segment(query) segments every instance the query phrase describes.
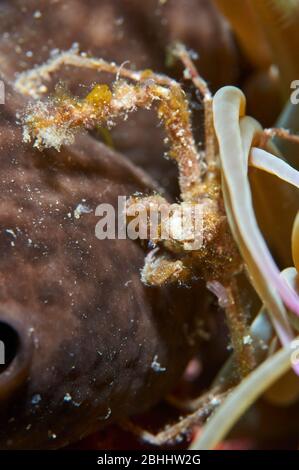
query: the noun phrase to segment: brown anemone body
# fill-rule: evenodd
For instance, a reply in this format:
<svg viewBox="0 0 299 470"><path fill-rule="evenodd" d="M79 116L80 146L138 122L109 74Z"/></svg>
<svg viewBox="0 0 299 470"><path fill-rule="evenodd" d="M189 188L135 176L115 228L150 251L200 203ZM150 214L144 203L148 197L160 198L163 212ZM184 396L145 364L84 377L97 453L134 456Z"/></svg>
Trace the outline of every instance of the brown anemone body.
<svg viewBox="0 0 299 470"><path fill-rule="evenodd" d="M98 240L95 235L95 226L99 219L95 214L95 209L99 203L110 203L117 209L117 196L152 191L154 186L149 178L125 159L88 136L80 137L72 148L63 149L60 153L54 151L40 152L22 144L21 131L13 122L8 103L6 117L2 118L1 133L0 274L0 321L9 326L16 332L19 341L11 362L0 375L0 448L38 448L59 447L75 440L105 424L146 409L167 393L180 376L192 351L192 337L195 332L196 310L194 306L195 290L176 287L159 289L148 288L141 283L139 271L144 261L144 251L139 243L129 240ZM82 203L89 211L78 215L76 208Z"/></svg>
<svg viewBox="0 0 299 470"><path fill-rule="evenodd" d="M232 83L238 74L235 48L226 24L207 0L192 1L192 28L190 28L189 0L180 4L180 14L176 14L176 2L170 0L164 7L151 0L142 3L134 1L122 2L68 0L64 2L15 0L2 2L0 13L0 50L1 76L6 82L6 106L1 108L0 142L0 331L8 327L15 337L9 346L10 364L0 372L0 449L57 448L79 439L99 427L150 407L168 392L177 381L193 350L197 335L198 301L204 294L199 286L189 289L177 287L149 288L141 284L139 272L143 265L145 252L139 243L128 240L98 240L95 236L95 208L100 203L116 204L118 195L130 195L136 192L150 193L156 185L122 156L88 136L79 137L72 148L41 153L22 143L21 129L16 123L16 113L24 108L25 101L10 88L16 74L46 60L54 48L67 49L75 42L79 42L81 50L118 62L130 59L132 67L165 71L165 50L170 41L178 38L200 52L207 75L216 88L226 81ZM112 133L114 145L137 163L141 164L167 188L173 188L176 177L175 166L163 159L163 132L156 125L156 118L147 111L140 113L136 119L123 124ZM79 94L100 76L66 67L47 84L51 93L54 84L63 79L71 89ZM91 212L81 214L78 219L74 215L78 204L85 204ZM221 59L224 64L221 79L213 64ZM197 23L208 24L207 17L211 19L211 28L200 28Z"/></svg>

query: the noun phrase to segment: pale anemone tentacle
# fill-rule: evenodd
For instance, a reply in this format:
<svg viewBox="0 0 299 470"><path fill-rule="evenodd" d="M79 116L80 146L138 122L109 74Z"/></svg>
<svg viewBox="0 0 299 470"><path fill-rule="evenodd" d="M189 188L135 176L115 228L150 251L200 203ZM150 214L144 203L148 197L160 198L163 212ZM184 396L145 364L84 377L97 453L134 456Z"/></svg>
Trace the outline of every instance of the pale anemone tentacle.
<svg viewBox="0 0 299 470"><path fill-rule="evenodd" d="M214 98L214 125L219 144L223 181L223 191L229 222L234 236L246 263L252 281L263 302L272 316L274 325L281 342L285 345L289 343L293 337L285 309L280 297L297 313L299 313L299 304L293 291L290 303L289 296L285 294L286 284L281 280L279 271L270 254L257 224L252 205L251 194L247 176L248 163L244 158L244 154L239 123L239 118L245 115L245 97L241 91L233 87L225 87L218 91ZM280 294L276 293L276 288Z"/></svg>
<svg viewBox="0 0 299 470"><path fill-rule="evenodd" d="M242 143L243 151L243 165L248 173L248 157L250 150L253 145L258 143L263 132L263 128L259 122L253 118L249 116L245 116L240 118L239 126L240 128L240 134Z"/></svg>
<svg viewBox="0 0 299 470"><path fill-rule="evenodd" d="M292 354L294 346L299 340L299 336L294 341L280 350L265 361L238 385L214 414L208 422L199 438L194 441L190 448L191 450L212 449L223 439L238 420L256 399L260 396L273 384L288 371L291 366L291 362L290 358Z"/></svg>
<svg viewBox="0 0 299 470"><path fill-rule="evenodd" d="M281 274L282 278L286 281L291 288L299 294L299 276L298 272L295 267L291 267L284 269ZM289 317L291 323L294 329L298 332L299 332L299 318L295 315L290 312Z"/></svg>
<svg viewBox="0 0 299 470"><path fill-rule="evenodd" d="M252 256L246 245L242 241L241 234L235 220L226 183L224 180L223 185L223 193L228 221L231 227L233 235L239 246L241 252L246 263L250 278L252 283L262 299L262 300L267 299L267 305L265 301L265 305L271 317L273 324L278 336L283 344L286 345L290 343L294 337L288 320L286 311L280 298L275 291L268 293L266 282L260 274L253 261ZM299 367L297 372L299 376Z"/></svg>
<svg viewBox="0 0 299 470"><path fill-rule="evenodd" d="M259 143L259 139L263 144L263 136L264 132L260 124L253 117L245 116L240 119L240 131L244 155L244 165L254 163L252 165L276 176L280 179L298 188L299 186L299 172L286 163L285 161L266 151L252 146ZM293 227L292 244L293 260L295 265L294 246L298 247L299 234L298 233L299 216L297 214ZM263 155L266 160L265 164L259 161L260 165L256 162L250 162L251 158L251 155L255 150L258 155ZM291 283L285 283L284 290L285 295L288 296L291 291L291 295L298 293L293 284ZM267 149L271 150L275 154L279 152L272 142L266 142ZM283 280L288 280L283 276L282 276Z"/></svg>
<svg viewBox="0 0 299 470"><path fill-rule="evenodd" d="M299 210L298 212L293 225L292 238L292 254L295 268L299 274Z"/></svg>
<svg viewBox="0 0 299 470"><path fill-rule="evenodd" d="M250 154L249 159L249 165L260 169L274 175L292 185L299 188L299 172L293 168L281 159L276 157L270 153L265 151L265 150L253 147Z"/></svg>

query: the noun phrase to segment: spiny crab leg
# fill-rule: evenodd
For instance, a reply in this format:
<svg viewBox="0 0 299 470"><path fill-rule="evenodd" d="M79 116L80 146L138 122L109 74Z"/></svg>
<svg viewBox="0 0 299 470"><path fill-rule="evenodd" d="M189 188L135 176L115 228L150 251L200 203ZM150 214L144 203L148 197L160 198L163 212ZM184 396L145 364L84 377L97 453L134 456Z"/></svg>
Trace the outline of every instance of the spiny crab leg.
<svg viewBox="0 0 299 470"><path fill-rule="evenodd" d="M204 422L225 399L231 390L220 393L214 393L212 392L205 395L199 399L195 411L189 414L177 423L166 428L155 435L128 421L121 423L121 427L126 430L137 436L139 439L152 445L159 446L171 443L179 442L179 439L193 431L194 426Z"/></svg>
<svg viewBox="0 0 299 470"><path fill-rule="evenodd" d="M298 144L299 142L299 135L292 134L288 129L276 128L269 128L264 130L264 134L266 138L270 139L271 138L276 137L293 142Z"/></svg>
<svg viewBox="0 0 299 470"><path fill-rule="evenodd" d="M219 305L225 311L231 337L231 340L234 352L234 357L240 377L244 377L254 369L256 365L256 362L253 349L251 345L253 340L252 339L244 310L244 307L239 299L240 295L236 280L232 279L228 285L223 285L216 281L207 282L207 288L217 296Z"/></svg>
<svg viewBox="0 0 299 470"><path fill-rule="evenodd" d="M24 139L29 142L33 136L37 148L48 147L54 147L58 150L63 143L72 143L76 130L83 128L92 128L97 124L107 124L113 125L113 121L116 117L123 116L139 108L148 109L156 103L158 108L158 115L164 125L170 145L170 154L177 162L179 170L179 180L182 197L186 200L191 199L194 192L198 192L198 186L201 180L202 168L201 158L197 150L192 131L188 104L183 91L178 84L172 84L170 88L157 84L154 79L142 83L132 84L122 81L115 82L112 90L106 85L96 85L89 94L82 100L75 99L68 96L44 102L39 101L32 105L24 118ZM126 69L122 68L120 73L123 74Z"/></svg>
<svg viewBox="0 0 299 470"><path fill-rule="evenodd" d="M213 125L213 100L212 95L206 82L199 74L189 54L184 45L180 43L176 43L172 50L173 54L179 58L185 67L185 78L191 79L191 80L196 88L200 93L203 99L204 111L205 148L205 160L208 166L207 176L211 177L212 173L215 169L216 163L215 161L216 157L215 135Z"/></svg>
<svg viewBox="0 0 299 470"><path fill-rule="evenodd" d="M78 45L74 44L70 50L58 52L55 54L45 63L32 69L19 73L15 81L14 85L17 91L24 95L28 95L35 99L39 98L48 91L43 82L50 80L50 75L64 66L73 66L79 68L85 68L94 70L98 72L104 72L116 75L117 78L122 77L137 82L145 81L153 78L157 84L169 87L178 85L176 81L170 78L165 75L154 73L151 70L139 71L130 70L123 66L115 63L106 61L100 58L90 57L85 53L79 53Z"/></svg>

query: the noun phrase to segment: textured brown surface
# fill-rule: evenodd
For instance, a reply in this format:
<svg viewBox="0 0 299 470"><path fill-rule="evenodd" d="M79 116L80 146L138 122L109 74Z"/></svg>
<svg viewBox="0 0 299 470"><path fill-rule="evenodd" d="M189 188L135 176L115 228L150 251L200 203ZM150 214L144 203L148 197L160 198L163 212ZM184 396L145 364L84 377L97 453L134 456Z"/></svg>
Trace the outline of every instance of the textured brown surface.
<svg viewBox="0 0 299 470"><path fill-rule="evenodd" d="M0 376L0 448L38 448L59 447L80 438L95 429L129 414L140 412L164 396L177 381L192 351L193 337L202 294L199 289L171 288L157 290L144 287L140 282L139 271L143 264L144 251L139 244L129 241L98 241L93 233L97 219L93 211L100 202L115 203L117 195L129 195L136 191L148 192L155 184L120 154L109 150L90 136L79 137L73 147L56 151L39 152L21 143L21 129L16 123L16 112L24 107L24 99L12 93L9 85L14 81L15 74L47 59L53 48L67 49L75 42L79 42L81 50L118 62L130 60L132 66L165 71L165 49L171 39L181 39L201 53L204 72L215 88L226 81L233 82L236 75L234 47L226 26L206 1L178 2L170 1L163 7L156 1L27 1L0 1L0 71L7 84L7 104L1 108L0 141L0 321L7 322L19 333L20 344L16 359ZM117 128L113 133L114 145L168 186L173 186L176 172L173 164L161 159L163 134L153 113L141 112L133 119ZM53 76L53 86L61 77L73 92L85 93L91 83L100 77L85 71L67 69ZM92 211L76 219L73 210L84 200ZM214 62L223 58L229 66L215 72ZM155 357L165 371L158 372L151 366Z"/></svg>
<svg viewBox="0 0 299 470"><path fill-rule="evenodd" d="M176 288L159 290L143 287L139 277L139 269L143 266L144 252L138 243L126 240L97 240L94 233L97 218L94 214L95 207L101 202L116 204L117 195L129 195L136 191L148 191L149 185L142 182L142 174L123 158L87 136L80 137L73 147L59 153L52 151L41 153L21 143L20 129L11 123L11 118L1 118L1 158L0 248L0 320L14 326L16 322L21 341L27 341L16 356L25 370L28 366L29 335L33 344L33 353L28 376L16 374L13 367L2 373L2 391L11 388L11 395L1 401L0 446L16 448L58 446L75 439L110 420L142 410L158 400L177 380L191 352L191 347L188 343L188 331L193 330L195 317L194 296L189 289ZM77 220L73 211L82 200L93 212L84 214ZM152 366L154 356L165 370L157 373ZM13 390L18 396L12 399Z"/></svg>
<svg viewBox="0 0 299 470"><path fill-rule="evenodd" d="M198 54L196 62L200 71L208 81L213 91L226 84L235 84L239 76L239 68L237 52L228 25L217 13L210 0L169 0L163 5L157 0L63 0L43 0L39 1L27 0L1 0L0 29L3 33L0 42L0 71L10 80L14 80L14 74L41 63L48 59L52 49L68 50L74 42L79 44L80 50L120 64L129 61L126 66L138 69L151 69L158 72L163 72L180 80L182 76L182 67L166 67L167 48L174 41L181 40ZM159 124L154 111L140 111L125 122L120 122L112 132L113 141L116 149L124 154L148 171L165 187L174 189L176 177L176 167L172 162L162 158L165 148L163 144L163 130ZM73 93L86 94L93 82L111 80L116 78L80 69L68 67L55 74L49 85L50 91L59 80L63 80ZM195 129L202 139L202 126L201 113L197 112L194 116ZM40 12L41 16L36 17L36 12Z"/></svg>

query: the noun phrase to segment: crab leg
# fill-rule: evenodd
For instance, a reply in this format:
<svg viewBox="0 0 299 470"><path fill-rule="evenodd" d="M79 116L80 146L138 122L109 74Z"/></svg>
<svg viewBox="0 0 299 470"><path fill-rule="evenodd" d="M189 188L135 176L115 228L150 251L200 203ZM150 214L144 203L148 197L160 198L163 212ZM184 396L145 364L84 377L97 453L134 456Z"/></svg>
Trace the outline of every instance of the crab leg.
<svg viewBox="0 0 299 470"><path fill-rule="evenodd" d="M236 280L232 279L228 286L224 286L216 281L208 282L207 286L218 298L219 306L223 308L225 311L228 324L236 362L240 377L246 376L255 367L256 363L254 356L254 352L252 348L252 339L250 333L250 329L245 318L244 307L240 299L239 291Z"/></svg>
<svg viewBox="0 0 299 470"><path fill-rule="evenodd" d="M268 128L270 129L265 129L264 132L265 137L270 138L276 137L296 143L299 143L299 135L293 134L292 135L288 129L278 128Z"/></svg>
<svg viewBox="0 0 299 470"><path fill-rule="evenodd" d="M215 170L215 161L216 153L215 136L213 122L213 100L212 95L205 80L200 76L188 52L183 44L177 43L173 49L173 53L179 58L185 67L185 78L191 79L193 83L203 97L204 113L205 143L205 159L208 166L208 170L207 174L211 176L210 172Z"/></svg>
<svg viewBox="0 0 299 470"><path fill-rule="evenodd" d="M23 72L18 75L14 85L17 90L24 95L28 95L36 99L40 97L47 92L47 88L43 82L50 80L50 75L64 66L71 66L81 68L85 68L94 70L98 72L104 72L116 75L117 78L122 77L137 82L146 81L152 79L158 84L169 87L178 85L176 81L164 75L151 72L150 70L144 71L135 71L128 69L122 65L106 61L100 58L93 57L89 57L84 53L79 53L78 45L75 44L70 50L61 52L53 56L45 63Z"/></svg>

